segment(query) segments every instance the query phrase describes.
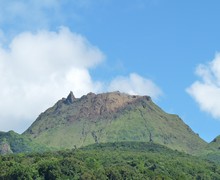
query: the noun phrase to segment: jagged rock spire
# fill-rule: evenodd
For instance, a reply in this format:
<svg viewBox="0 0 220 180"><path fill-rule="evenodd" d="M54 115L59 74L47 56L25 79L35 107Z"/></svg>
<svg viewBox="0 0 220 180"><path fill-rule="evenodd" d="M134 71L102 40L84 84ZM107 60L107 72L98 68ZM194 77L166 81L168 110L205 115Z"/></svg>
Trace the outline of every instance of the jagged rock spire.
<svg viewBox="0 0 220 180"><path fill-rule="evenodd" d="M75 97L72 91L71 90L65 101L67 104L72 104L74 101Z"/></svg>

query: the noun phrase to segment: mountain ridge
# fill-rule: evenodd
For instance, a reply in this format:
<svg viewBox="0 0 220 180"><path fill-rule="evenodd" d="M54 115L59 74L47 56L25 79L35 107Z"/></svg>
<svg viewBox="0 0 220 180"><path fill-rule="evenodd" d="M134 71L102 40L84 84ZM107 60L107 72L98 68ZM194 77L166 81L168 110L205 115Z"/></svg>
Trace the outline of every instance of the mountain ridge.
<svg viewBox="0 0 220 180"><path fill-rule="evenodd" d="M87 145L95 143L115 142L124 141L139 141L148 142L152 141L166 146L175 149L189 153L193 153L208 144L193 132L191 128L184 123L179 116L166 113L152 101L149 96L130 95L117 91L115 92L111 92L98 94L90 93L79 98L75 98L72 92L66 97L60 100L53 106L42 113L39 116L36 120L23 134L25 136L29 136L34 142L43 144L47 146L60 149L65 148L81 147Z"/></svg>

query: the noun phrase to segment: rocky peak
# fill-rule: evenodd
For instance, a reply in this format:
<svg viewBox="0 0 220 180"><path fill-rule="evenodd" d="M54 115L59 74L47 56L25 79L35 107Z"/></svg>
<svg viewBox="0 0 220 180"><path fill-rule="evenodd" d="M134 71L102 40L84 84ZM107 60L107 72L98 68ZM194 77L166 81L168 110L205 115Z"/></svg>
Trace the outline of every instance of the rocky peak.
<svg viewBox="0 0 220 180"><path fill-rule="evenodd" d="M86 95L87 96L93 97L97 95L96 94L91 92Z"/></svg>
<svg viewBox="0 0 220 180"><path fill-rule="evenodd" d="M65 103L68 104L72 104L76 98L75 97L73 94L73 92L71 91L65 100Z"/></svg>

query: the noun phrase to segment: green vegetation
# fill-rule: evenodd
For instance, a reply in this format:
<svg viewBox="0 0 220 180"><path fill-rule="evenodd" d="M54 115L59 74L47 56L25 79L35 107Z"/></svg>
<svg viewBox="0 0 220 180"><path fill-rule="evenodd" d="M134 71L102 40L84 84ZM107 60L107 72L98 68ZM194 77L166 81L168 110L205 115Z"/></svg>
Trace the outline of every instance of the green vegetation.
<svg viewBox="0 0 220 180"><path fill-rule="evenodd" d="M34 123L21 135L12 131L6 132L0 132L0 154L4 154L0 159L0 179L12 180L21 179L87 179L139 179L206 179L220 179L220 137L218 137L208 144L204 141L187 126L177 115L167 114L151 101L150 97L146 96L131 96L117 92L96 95L92 93L77 99L71 94L67 97L59 101L53 106L40 115Z"/></svg>
<svg viewBox="0 0 220 180"><path fill-rule="evenodd" d="M198 151L197 151L196 155L200 157L201 158L209 160L216 163L220 164L220 136L217 136L215 139L206 146Z"/></svg>
<svg viewBox="0 0 220 180"><path fill-rule="evenodd" d="M25 136L20 135L20 134L14 132L14 131L11 131L7 132L0 132L0 154L15 153L36 152L40 152L48 150L45 146L37 144L38 143L31 142L33 141L29 138Z"/></svg>
<svg viewBox="0 0 220 180"><path fill-rule="evenodd" d="M131 142L122 142L120 143L112 143L92 145L79 149L65 151L41 153L22 154L12 155L0 156L0 179L14 180L19 179L83 179L87 180L94 179L135 179L139 180L144 179L187 179L185 180L194 179L220 179L220 166L210 162L176 151L174 151L163 146L151 143Z"/></svg>

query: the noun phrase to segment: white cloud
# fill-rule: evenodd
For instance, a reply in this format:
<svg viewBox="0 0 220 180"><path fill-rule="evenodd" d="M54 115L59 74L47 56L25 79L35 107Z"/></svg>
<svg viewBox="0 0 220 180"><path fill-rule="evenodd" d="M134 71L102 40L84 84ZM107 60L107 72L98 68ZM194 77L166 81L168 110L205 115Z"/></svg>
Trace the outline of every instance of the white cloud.
<svg viewBox="0 0 220 180"><path fill-rule="evenodd" d="M206 112L211 114L214 118L220 118L220 54L217 53L213 61L212 61L207 64L200 64L196 69L196 74L202 79L199 81L197 81L192 84L188 89L187 87L187 92L192 96L199 105L201 109L202 110Z"/></svg>
<svg viewBox="0 0 220 180"><path fill-rule="evenodd" d="M96 47L92 45L82 36L72 32L68 28L62 27L56 32L45 30L38 31L34 33L29 31L18 34L8 43L5 39L5 34L0 30L0 88L0 131L7 131L12 129L18 132L22 132L35 120L38 115L56 102L60 98L68 94L71 89L77 98L89 92L93 92L97 93L106 90L118 90L132 94L147 95L157 98L161 93L160 89L150 80L142 77L134 73L127 77L117 77L111 82L109 88L102 85L109 82L102 82L94 81L90 75L89 70L102 63L105 58L103 53ZM27 6L21 6L13 9L15 15L21 13ZM52 1L47 0L48 7ZM0 16L2 15L0 6Z"/></svg>
<svg viewBox="0 0 220 180"><path fill-rule="evenodd" d="M124 92L129 94L144 95L148 95L155 99L157 99L162 93L162 92L151 80L144 78L139 75L135 73L131 73L128 77L121 76L117 77L110 83L109 88L110 91L115 91L120 90L118 91Z"/></svg>
<svg viewBox="0 0 220 180"><path fill-rule="evenodd" d="M101 88L101 83L93 81L89 73L89 69L97 65L103 61L104 57L103 53L97 48L92 45L83 37L81 35L70 32L69 29L63 27L58 32L40 31L35 34L28 32L23 33L15 37L7 49L0 47L0 97L1 101L0 106L0 114L1 130L6 130L13 129L17 131L21 131L19 124L23 123L26 119L27 123L23 130L43 111L54 103L63 96L68 94L70 90L78 97L91 91L98 92Z"/></svg>

